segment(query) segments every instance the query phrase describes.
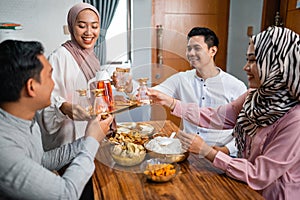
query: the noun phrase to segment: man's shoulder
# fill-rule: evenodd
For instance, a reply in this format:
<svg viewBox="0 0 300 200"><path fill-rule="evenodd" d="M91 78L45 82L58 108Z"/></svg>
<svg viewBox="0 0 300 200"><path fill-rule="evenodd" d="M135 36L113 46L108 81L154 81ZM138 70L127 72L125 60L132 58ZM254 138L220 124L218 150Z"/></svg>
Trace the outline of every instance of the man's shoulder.
<svg viewBox="0 0 300 200"><path fill-rule="evenodd" d="M178 72L172 75L168 78L164 81L166 82L175 81L177 82L175 83L180 82L184 80L191 80L191 76L192 78L195 74L195 70L185 70L187 71L179 72Z"/></svg>
<svg viewBox="0 0 300 200"><path fill-rule="evenodd" d="M180 72L179 72L173 75L173 77L184 78L189 78L195 76L196 72L196 70L194 69L190 69L192 70L188 70Z"/></svg>
<svg viewBox="0 0 300 200"><path fill-rule="evenodd" d="M240 80L240 79L233 75L227 72L222 71L221 74L222 75L221 78L225 81L229 81L230 79L231 83L234 82L234 84L238 84L243 85L245 86L244 82Z"/></svg>

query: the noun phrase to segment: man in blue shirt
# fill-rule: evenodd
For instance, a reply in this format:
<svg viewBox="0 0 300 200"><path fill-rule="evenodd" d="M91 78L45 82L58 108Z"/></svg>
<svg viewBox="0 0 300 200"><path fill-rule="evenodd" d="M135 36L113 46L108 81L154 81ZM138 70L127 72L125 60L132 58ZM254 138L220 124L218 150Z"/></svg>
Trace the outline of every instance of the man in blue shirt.
<svg viewBox="0 0 300 200"><path fill-rule="evenodd" d="M40 116L42 109L50 105L50 96L54 86L52 78L52 68L43 54L43 46L38 42L27 42L11 40L6 40L0 44L0 78L2 83L0 85L0 199L4 198L23 199L79 199L85 185L93 174L94 168L94 158L99 146L99 142L106 136L113 118L111 115L103 121L100 116L90 120L85 132L85 136L71 143L58 148L45 152L42 144L41 135L45 130L42 123L46 123ZM51 171L58 170L67 164L70 164L62 176L58 176Z"/></svg>

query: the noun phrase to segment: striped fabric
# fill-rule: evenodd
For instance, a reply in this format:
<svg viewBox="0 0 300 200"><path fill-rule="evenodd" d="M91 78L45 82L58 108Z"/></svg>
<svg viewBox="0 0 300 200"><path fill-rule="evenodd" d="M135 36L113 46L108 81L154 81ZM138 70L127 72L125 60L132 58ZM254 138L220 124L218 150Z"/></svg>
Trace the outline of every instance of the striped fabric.
<svg viewBox="0 0 300 200"><path fill-rule="evenodd" d="M251 137L255 135L257 128L269 126L284 115L288 111L299 102L300 98L300 47L300 42L299 35L289 29L280 27L269 27L268 29L252 37L254 44L257 65L262 86L250 92L238 117L236 125L233 133L236 138L237 147L239 151L238 156L241 157L245 147L246 134Z"/></svg>

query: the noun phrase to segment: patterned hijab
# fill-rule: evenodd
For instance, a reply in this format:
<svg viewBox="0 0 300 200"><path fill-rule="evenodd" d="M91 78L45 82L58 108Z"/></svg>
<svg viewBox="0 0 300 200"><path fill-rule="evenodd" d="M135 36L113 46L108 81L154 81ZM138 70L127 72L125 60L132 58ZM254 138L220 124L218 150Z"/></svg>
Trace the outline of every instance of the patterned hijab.
<svg viewBox="0 0 300 200"><path fill-rule="evenodd" d="M286 28L276 27L269 27L268 29L252 37L254 44L256 59L261 85L260 87L250 92L246 98L244 105L238 117L236 125L234 129L234 135L236 138L237 147L239 151L238 156L241 157L245 147L246 135L251 137L255 135L258 128L268 126L274 123L299 102L300 98L300 42L299 35L292 31Z"/></svg>
<svg viewBox="0 0 300 200"><path fill-rule="evenodd" d="M96 8L91 5L87 3L79 3L75 5L69 10L67 21L68 21L68 28L71 36L71 40L70 40L63 44L63 45L72 55L78 64L81 70L84 74L87 80L88 81L95 76L96 72L100 70L100 63L94 52L94 48L84 49L79 45L75 39L74 32L74 26L78 15L82 10L86 9L90 9L96 13L98 17L98 18L100 22L100 17L98 12Z"/></svg>

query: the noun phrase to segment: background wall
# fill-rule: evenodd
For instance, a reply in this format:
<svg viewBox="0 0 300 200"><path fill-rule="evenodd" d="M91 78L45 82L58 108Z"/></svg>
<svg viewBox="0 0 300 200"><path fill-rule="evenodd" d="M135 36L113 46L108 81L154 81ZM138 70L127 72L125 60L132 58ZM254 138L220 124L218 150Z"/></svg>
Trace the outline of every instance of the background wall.
<svg viewBox="0 0 300 200"><path fill-rule="evenodd" d="M67 24L67 13L71 6L82 1L78 0L25 0L21 1L17 0L0 0L0 22L10 22L21 23L25 29L11 34L11 37L27 40L36 40L40 41L44 44L46 56L69 38L69 35L64 35L63 26ZM245 63L245 57L248 41L246 34L248 26L253 26L255 33L259 32L260 28L263 0L231 0L230 11L229 31L227 59L227 71L247 83L247 79L245 74L242 69ZM133 30L132 37L132 61L133 75L135 79L141 77L151 77L151 35L153 32L151 21L152 9L152 0L132 0L132 26ZM148 120L150 115L148 109L137 109L128 113L124 113L123 117L120 116L122 120L129 120L128 115L133 121L142 120ZM0 31L0 42L3 38Z"/></svg>
<svg viewBox="0 0 300 200"><path fill-rule="evenodd" d="M246 53L249 41L249 39L247 36L247 26L253 26L253 35L260 32L262 13L263 4L263 0L230 0L230 8L228 41L227 60L227 71L242 80L247 86L247 78L246 74L242 69L246 62Z"/></svg>
<svg viewBox="0 0 300 200"><path fill-rule="evenodd" d="M7 34L2 30L0 34L0 41L6 38L11 35L13 39L16 38L26 40L36 40L42 42L45 48L45 54L47 55L65 41L69 39L69 35L64 35L63 29L63 25L67 25L67 13L70 8L76 3L81 2L80 0L36 0L0 0L0 22L10 22L19 23L23 25L23 30L11 31Z"/></svg>

